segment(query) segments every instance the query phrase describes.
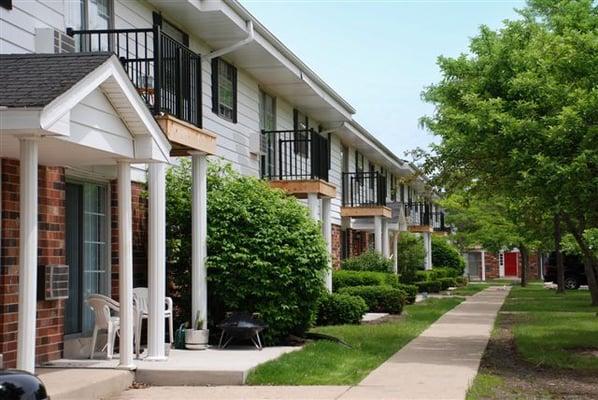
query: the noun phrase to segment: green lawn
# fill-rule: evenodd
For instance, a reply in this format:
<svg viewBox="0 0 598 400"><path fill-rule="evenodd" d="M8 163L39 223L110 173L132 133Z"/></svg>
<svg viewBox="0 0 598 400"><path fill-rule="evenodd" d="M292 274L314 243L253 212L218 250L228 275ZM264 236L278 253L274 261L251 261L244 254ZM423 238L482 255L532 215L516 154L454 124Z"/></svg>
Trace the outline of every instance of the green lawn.
<svg viewBox="0 0 598 400"><path fill-rule="evenodd" d="M308 344L302 350L284 355L278 359L261 365L248 376L248 384L257 385L338 385L357 384L369 373L424 330L443 314L461 302L464 298L429 299L422 303L407 306L404 311L404 317L397 321L380 324L346 325L341 326L319 327L312 331L328 334L342 339L351 345L350 349L329 341L319 341Z"/></svg>
<svg viewBox="0 0 598 400"><path fill-rule="evenodd" d="M499 326L502 318L509 318L513 323L512 330L517 352L524 359L538 366L573 370L598 371L598 357L576 353L570 349L594 347L598 350L598 307L590 307L590 295L588 291L569 291L563 295L557 295L554 290L545 289L541 283L534 283L525 288L518 286L513 287L502 308L495 326ZM508 384L508 376L502 376L481 372L475 379L467 395L467 400L502 398L507 392L510 399L524 399L532 397L529 393L522 393ZM547 391L541 398L551 398ZM493 336L497 335L495 329Z"/></svg>
<svg viewBox="0 0 598 400"><path fill-rule="evenodd" d="M470 296L475 294L489 287L491 285L479 283L481 284L470 284L464 287L459 287L452 291L452 295L461 296Z"/></svg>

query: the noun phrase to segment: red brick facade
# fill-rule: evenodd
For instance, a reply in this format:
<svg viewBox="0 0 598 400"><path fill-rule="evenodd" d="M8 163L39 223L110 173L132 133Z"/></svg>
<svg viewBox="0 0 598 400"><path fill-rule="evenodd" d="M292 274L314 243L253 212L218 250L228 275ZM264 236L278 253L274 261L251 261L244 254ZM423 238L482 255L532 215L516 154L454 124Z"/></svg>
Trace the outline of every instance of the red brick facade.
<svg viewBox="0 0 598 400"><path fill-rule="evenodd" d="M0 277L0 351L3 355L4 367L16 367L17 328L18 312L19 226L19 162L15 160L1 159L1 198ZM65 234L66 226L65 216L66 184L64 168L40 166L38 170L39 177L38 196L39 215L38 232L38 265L66 264ZM37 301L36 364L62 357L64 330L64 300ZM147 203L144 185L133 183L132 191L133 211L133 261L136 286L146 284L147 258ZM116 184L111 184L112 212L112 293L118 296L118 226L116 192Z"/></svg>
<svg viewBox="0 0 598 400"><path fill-rule="evenodd" d="M364 231L360 231L352 229L346 229L347 240L347 244L348 249L347 256L350 257L357 256L364 252L370 248L370 234Z"/></svg>
<svg viewBox="0 0 598 400"><path fill-rule="evenodd" d="M340 265L342 250L341 245L342 247L342 241L341 226L332 224L332 261L334 269L339 269Z"/></svg>
<svg viewBox="0 0 598 400"><path fill-rule="evenodd" d="M486 279L495 279L500 277L499 268L499 256L497 253L485 252L485 275ZM534 279L538 279L541 277L540 272L540 253L533 253L528 256L529 264L529 278ZM517 277L521 277L521 272L523 264L521 253L517 252L518 262Z"/></svg>
<svg viewBox="0 0 598 400"><path fill-rule="evenodd" d="M486 279L494 279L499 278L499 260L497 254L488 252L485 252L485 275Z"/></svg>

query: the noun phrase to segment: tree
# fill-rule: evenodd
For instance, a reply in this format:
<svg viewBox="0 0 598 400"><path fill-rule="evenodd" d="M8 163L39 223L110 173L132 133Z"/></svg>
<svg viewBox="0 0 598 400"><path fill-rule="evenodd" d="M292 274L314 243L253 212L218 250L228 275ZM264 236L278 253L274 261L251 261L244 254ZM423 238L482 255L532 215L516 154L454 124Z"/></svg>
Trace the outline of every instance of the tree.
<svg viewBox="0 0 598 400"><path fill-rule="evenodd" d="M505 21L502 29L494 31L484 26L470 44L470 54L455 58L439 57L439 65L443 75L442 81L427 88L422 97L436 106L434 116L422 118L422 124L443 140L432 148L433 152L426 160L426 171L434 175L437 183L451 191L466 187L483 197L494 193L518 207L524 205L535 207L537 216L560 215L565 226L575 239L583 255L593 304L598 305L598 258L591 249L584 234L587 229L598 226L598 106L598 8L592 0L530 0L526 8L520 11L521 20Z"/></svg>
<svg viewBox="0 0 598 400"><path fill-rule="evenodd" d="M423 268L426 254L424 245L423 238L408 232L401 232L398 242L397 249L397 255L400 278L401 282L408 283L414 282L416 277L416 271Z"/></svg>
<svg viewBox="0 0 598 400"><path fill-rule="evenodd" d="M463 273L465 266L465 262L463 257L459 251L454 245L450 243L448 239L444 237L432 236L432 263L434 267L447 267L456 270L459 276L463 275Z"/></svg>

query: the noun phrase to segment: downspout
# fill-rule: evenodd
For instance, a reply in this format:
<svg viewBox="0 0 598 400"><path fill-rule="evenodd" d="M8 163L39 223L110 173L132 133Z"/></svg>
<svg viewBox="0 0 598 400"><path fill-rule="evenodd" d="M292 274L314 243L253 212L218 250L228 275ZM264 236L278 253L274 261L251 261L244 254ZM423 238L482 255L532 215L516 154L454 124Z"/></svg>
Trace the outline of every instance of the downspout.
<svg viewBox="0 0 598 400"><path fill-rule="evenodd" d="M246 21L247 31L247 37L244 39L227 47L221 49L215 50L207 54L202 56L202 59L209 61L214 58L219 57L225 54L229 53L254 41L255 35L253 24L251 20Z"/></svg>

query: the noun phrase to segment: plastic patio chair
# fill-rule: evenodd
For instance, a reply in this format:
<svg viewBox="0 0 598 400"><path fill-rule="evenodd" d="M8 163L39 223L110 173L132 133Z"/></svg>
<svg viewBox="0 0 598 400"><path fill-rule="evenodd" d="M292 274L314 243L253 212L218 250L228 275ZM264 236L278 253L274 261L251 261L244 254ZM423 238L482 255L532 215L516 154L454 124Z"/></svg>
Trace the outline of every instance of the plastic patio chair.
<svg viewBox="0 0 598 400"><path fill-rule="evenodd" d="M140 351L141 333L142 323L143 319L147 319L149 315L149 308L148 304L149 292L147 287L138 287L133 289L133 299L136 316L135 349L137 357L139 357ZM173 300L169 297L165 297L165 307L164 315L165 319L168 319L169 325L169 343L172 344L174 335L173 328Z"/></svg>
<svg viewBox="0 0 598 400"><path fill-rule="evenodd" d="M111 359L113 355L114 345L116 337L119 333L120 329L120 319L119 315L120 309L119 303L109 297L99 294L92 294L87 297L86 301L94 312L95 316L95 321L92 338L90 355L90 359L93 359L97 340L97 335L99 331L107 331L107 340L106 344L101 351L107 350L107 358ZM111 315L113 311L115 315Z"/></svg>

